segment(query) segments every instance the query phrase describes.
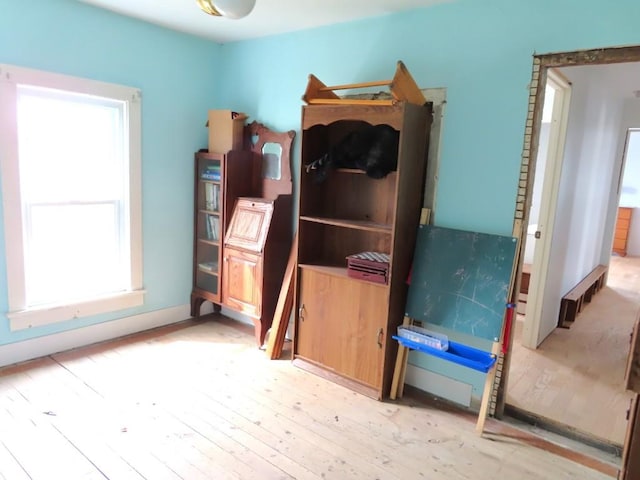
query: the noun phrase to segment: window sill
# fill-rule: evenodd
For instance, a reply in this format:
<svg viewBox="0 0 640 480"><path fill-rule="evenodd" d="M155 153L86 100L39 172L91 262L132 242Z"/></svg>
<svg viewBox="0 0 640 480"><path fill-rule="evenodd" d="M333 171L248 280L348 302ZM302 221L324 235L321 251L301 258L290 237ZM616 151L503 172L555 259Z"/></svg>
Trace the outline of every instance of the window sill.
<svg viewBox="0 0 640 480"><path fill-rule="evenodd" d="M61 322L125 309L143 305L145 290L136 290L134 291L68 304L43 307L11 312L7 314L10 324L11 331L21 330Z"/></svg>

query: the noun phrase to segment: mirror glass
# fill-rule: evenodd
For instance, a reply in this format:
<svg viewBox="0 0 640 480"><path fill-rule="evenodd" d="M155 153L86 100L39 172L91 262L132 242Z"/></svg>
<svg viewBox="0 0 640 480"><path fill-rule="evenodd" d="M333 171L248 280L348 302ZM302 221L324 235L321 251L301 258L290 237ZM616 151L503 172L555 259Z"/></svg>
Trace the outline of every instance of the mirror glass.
<svg viewBox="0 0 640 480"><path fill-rule="evenodd" d="M279 180L281 179L281 165L282 147L279 143L269 142L265 142L262 148L263 159L262 170L262 178L266 179Z"/></svg>

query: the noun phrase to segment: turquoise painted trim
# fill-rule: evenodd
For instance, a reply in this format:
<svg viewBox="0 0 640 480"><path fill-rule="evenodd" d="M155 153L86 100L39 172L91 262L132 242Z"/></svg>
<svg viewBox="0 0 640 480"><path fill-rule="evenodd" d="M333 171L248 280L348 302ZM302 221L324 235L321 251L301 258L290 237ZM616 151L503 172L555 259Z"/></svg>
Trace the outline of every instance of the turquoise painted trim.
<svg viewBox="0 0 640 480"><path fill-rule="evenodd" d="M10 343L138 314L188 303L191 285L193 182L193 152L207 146L206 110L215 106L215 92L220 75L220 45L125 17L72 0L35 0L27 2L0 0L0 63L12 64L132 86L142 89L143 246L145 302L143 307L11 333L4 313L0 314L0 345ZM0 313L8 309L3 223L0 222L0 303Z"/></svg>

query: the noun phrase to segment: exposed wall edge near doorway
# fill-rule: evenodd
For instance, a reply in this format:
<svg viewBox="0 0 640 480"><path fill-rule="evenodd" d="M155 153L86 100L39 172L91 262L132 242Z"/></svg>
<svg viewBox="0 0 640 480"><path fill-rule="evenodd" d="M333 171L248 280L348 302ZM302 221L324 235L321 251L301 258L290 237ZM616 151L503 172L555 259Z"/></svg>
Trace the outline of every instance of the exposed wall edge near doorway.
<svg viewBox="0 0 640 480"><path fill-rule="evenodd" d="M622 446L600 439L578 431L572 428L549 419L544 418L521 409L512 405L506 405L505 410L506 415L532 426L542 429L578 442L619 458L622 456Z"/></svg>
<svg viewBox="0 0 640 480"><path fill-rule="evenodd" d="M617 47L583 50L571 52L563 52L535 55L535 58L539 60L539 66L544 67L561 67L596 64L604 64L634 62L638 61L640 57L640 46L623 46Z"/></svg>
<svg viewBox="0 0 640 480"><path fill-rule="evenodd" d="M492 418L487 418L483 437L495 441L505 441L509 439L541 449L612 477L617 477L619 462L619 455L606 453L601 456L590 451L591 447L569 445L563 442L552 441L539 435L518 426L514 426L517 422L499 420ZM408 385L402 403L414 404L432 407L468 421L470 426L475 424L478 415L473 411L445 399L436 397L414 387Z"/></svg>
<svg viewBox="0 0 640 480"><path fill-rule="evenodd" d="M516 301L521 285L523 245L523 240L528 222L528 212L530 207L534 176L529 174L535 167L538 147L539 129L533 127L540 124L539 118L542 114L544 102L544 88L539 89L546 84L546 69L541 69L541 61L540 56L534 56L523 144L520 173L517 192L512 235L519 239L519 246L516 258L517 267L515 277L509 297L512 301ZM500 418L504 411L509 367L510 367L510 355L508 351L506 355L502 355L498 362L496 378L497 383L494 387L495 405L492 405L491 413ZM516 329L512 328L509 337L503 340L506 345L512 346Z"/></svg>
<svg viewBox="0 0 640 480"><path fill-rule="evenodd" d="M521 428L517 428L504 421L500 422L496 421L491 424L490 431L496 434L516 439L522 442L553 453L559 456L563 457L609 476L616 478L619 470L619 462L604 461L600 459L600 455L594 456L563 445L557 442L548 440L540 434L531 433ZM604 454L614 458L614 454L605 451ZM550 430L539 424L540 429Z"/></svg>

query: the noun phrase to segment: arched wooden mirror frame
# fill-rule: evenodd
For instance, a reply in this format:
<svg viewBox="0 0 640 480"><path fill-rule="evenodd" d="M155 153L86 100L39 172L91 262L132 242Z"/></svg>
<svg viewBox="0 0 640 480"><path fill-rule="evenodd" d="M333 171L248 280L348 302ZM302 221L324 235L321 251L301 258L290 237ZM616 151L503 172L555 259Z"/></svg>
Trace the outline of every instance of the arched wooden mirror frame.
<svg viewBox="0 0 640 480"><path fill-rule="evenodd" d="M259 171L257 175L260 183L260 197L271 200L275 199L281 195L292 195L292 181L290 160L291 156L291 148L295 135L295 131L291 130L284 132L276 132L271 130L261 123L254 121L245 127L245 143L246 149L251 151L258 155L260 159ZM280 145L281 149L279 169L280 175L278 179L274 178L269 178L264 176L264 162L269 161L274 157L268 157L269 152L264 152L265 145L274 144Z"/></svg>

